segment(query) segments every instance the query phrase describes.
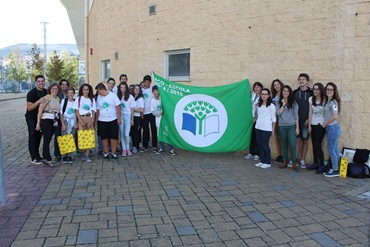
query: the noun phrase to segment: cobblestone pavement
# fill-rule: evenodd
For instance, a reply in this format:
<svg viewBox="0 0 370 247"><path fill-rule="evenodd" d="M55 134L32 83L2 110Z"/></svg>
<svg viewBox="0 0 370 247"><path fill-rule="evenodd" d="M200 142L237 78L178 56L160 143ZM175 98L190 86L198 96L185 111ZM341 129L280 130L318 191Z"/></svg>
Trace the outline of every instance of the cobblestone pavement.
<svg viewBox="0 0 370 247"><path fill-rule="evenodd" d="M93 163L83 163L78 156L73 164L60 164L55 168L31 165L27 149L27 132L24 118L25 98L1 102L3 106L0 110L0 123L8 199L8 204L0 207L0 246L28 247L45 246L277 246L369 246L370 216L370 189L369 180L345 178L329 178L304 170L294 172L289 168L282 170L275 165L269 169L256 168L253 161L246 161L242 153L206 154L177 150L178 156L158 155L150 152L142 153L115 161L104 161L93 155Z"/></svg>

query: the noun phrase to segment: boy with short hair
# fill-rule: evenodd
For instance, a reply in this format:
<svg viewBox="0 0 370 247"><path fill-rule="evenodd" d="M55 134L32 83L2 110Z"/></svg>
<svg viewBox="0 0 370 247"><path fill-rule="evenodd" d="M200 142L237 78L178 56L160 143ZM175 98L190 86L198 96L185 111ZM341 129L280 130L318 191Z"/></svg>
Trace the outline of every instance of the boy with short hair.
<svg viewBox="0 0 370 247"><path fill-rule="evenodd" d="M75 91L73 87L68 87L67 91L66 89L66 94L67 98L62 99L61 104L60 115L61 127L62 135L71 134L75 136L77 125L77 121L74 108L74 97ZM63 164L68 163L73 163L73 160L70 154L65 154L64 156L63 154L61 161Z"/></svg>
<svg viewBox="0 0 370 247"><path fill-rule="evenodd" d="M312 95L312 90L308 87L309 79L309 75L305 73L301 73L298 77L299 88L296 89L293 94L294 99L297 103L299 107L298 111L299 119L299 127L300 133L297 137L297 158L299 162L301 168L306 168L305 160L308 148L308 141L309 137L308 130L309 119L308 121L309 109L309 104L308 100Z"/></svg>
<svg viewBox="0 0 370 247"><path fill-rule="evenodd" d="M146 75L143 79L143 86L142 91L144 98L144 111L143 124L142 129L143 127L143 147L139 151L144 152L148 150L149 138L150 140L149 131L149 125L150 125L152 144L153 152L157 152L157 133L155 121L155 118L151 111L151 101L153 98L152 88L150 85L152 80L150 75Z"/></svg>
<svg viewBox="0 0 370 247"><path fill-rule="evenodd" d="M163 115L162 105L160 97L157 86L156 85L152 87L153 98L151 101L151 113L155 116L157 131L157 133L160 125L161 116ZM155 153L158 154L162 154L165 152L165 148L164 144L166 143L159 141L160 149ZM171 144L166 144L168 145L168 149L171 155L173 156L177 155L176 154Z"/></svg>
<svg viewBox="0 0 370 247"><path fill-rule="evenodd" d="M107 90L103 83L99 83L95 88L98 92L98 96L96 101L97 109L97 123L100 133L102 141L103 151L103 159L109 159L108 146L108 141L110 138L110 145L113 159L117 159L117 154L116 154L119 126L121 123L121 116L120 101L117 95L112 92L107 91Z"/></svg>

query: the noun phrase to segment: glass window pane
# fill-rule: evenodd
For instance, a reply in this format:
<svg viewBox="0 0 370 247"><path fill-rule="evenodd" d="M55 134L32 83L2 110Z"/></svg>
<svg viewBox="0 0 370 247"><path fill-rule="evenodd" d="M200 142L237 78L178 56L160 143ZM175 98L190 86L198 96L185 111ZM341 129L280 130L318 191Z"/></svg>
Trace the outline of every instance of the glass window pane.
<svg viewBox="0 0 370 247"><path fill-rule="evenodd" d="M168 59L169 61L169 65L168 76L172 77L175 76L190 76L190 53L185 53L181 54L171 54Z"/></svg>

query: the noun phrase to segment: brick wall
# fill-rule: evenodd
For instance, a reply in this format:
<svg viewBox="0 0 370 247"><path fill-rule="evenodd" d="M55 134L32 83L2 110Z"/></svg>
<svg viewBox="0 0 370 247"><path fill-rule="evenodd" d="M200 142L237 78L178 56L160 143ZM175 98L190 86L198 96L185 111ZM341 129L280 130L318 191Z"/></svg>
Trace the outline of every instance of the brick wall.
<svg viewBox="0 0 370 247"><path fill-rule="evenodd" d="M334 81L338 86L343 102L339 121L342 129L342 135L340 139L340 146L370 148L370 6L370 1L358 0L332 0L328 1L316 0L307 1L299 0L266 0L262 1L250 0L221 0L217 1L201 0L166 0L144 1L95 0L89 18L88 46L94 49L94 54L88 56L89 62L90 81L93 85L101 81L101 60L111 59L111 75L116 78L123 72L129 74L129 83L139 83L144 75L152 71L162 75L163 69L164 51L169 50L187 48L191 48L191 80L188 84L201 86L226 84L246 78L252 83L257 80L269 87L273 79L278 78L294 88L298 87L297 77L300 72L307 72L312 79L311 83ZM158 10L155 15L148 15L149 4L156 4ZM116 51L119 55L119 60L113 59Z"/></svg>

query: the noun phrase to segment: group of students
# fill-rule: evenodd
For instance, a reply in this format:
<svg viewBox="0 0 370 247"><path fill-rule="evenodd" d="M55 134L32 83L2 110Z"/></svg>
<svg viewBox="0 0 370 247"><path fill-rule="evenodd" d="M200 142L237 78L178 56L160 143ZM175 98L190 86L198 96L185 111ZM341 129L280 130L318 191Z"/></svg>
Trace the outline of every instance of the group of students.
<svg viewBox="0 0 370 247"><path fill-rule="evenodd" d="M159 93L156 86L151 86L151 75L145 75L141 84L127 86L127 75L121 74L119 79L120 83L116 88L114 78L108 78L107 87L101 82L95 88L97 93L94 95L92 86L86 83L79 87L77 99L74 98L75 92L74 88L69 86L68 80L62 80L58 83L52 82L46 91L45 87L45 78L41 75L36 76L35 81L36 87L27 93L27 104L26 119L29 135L28 145L32 164L39 164L45 163L51 166L55 165L50 153L50 145L53 135L55 136L54 149L54 156L61 159L62 163L73 163L72 154L65 154L61 158L56 140L56 136L71 134L75 136L76 130L88 130L97 129L99 150L103 155L103 159L117 159L117 148L119 137L122 151L121 156L126 157L138 152L144 152L148 150L149 138L152 142L153 152L163 155L165 148L164 143L160 142L160 149L157 148L157 130L163 113ZM83 150L81 156L83 161L92 162L89 156L91 150ZM38 151L43 136L42 158ZM169 143L168 148L171 155L177 155ZM132 144L130 147L130 134L132 138ZM151 138L149 132L149 124L151 132Z"/></svg>
<svg viewBox="0 0 370 247"><path fill-rule="evenodd" d="M319 174L323 173L327 177L339 177L338 164L340 160L340 156L338 144L338 140L340 136L340 127L337 120L340 112L340 104L341 102L337 87L333 82L328 82L325 86L319 82L314 84L312 90L308 87L309 79L309 75L305 73L301 73L298 77L299 88L293 91L289 85L285 85L278 79L272 80L271 89L266 88L259 82L255 82L253 86L253 91L251 95L252 109L254 120L249 154L244 157L247 159L253 159L259 162L255 166L263 168L267 168L271 167L271 153L269 142L271 135L275 135L278 155L275 161L280 164L278 168L286 168L290 162L295 171L299 167L314 170ZM333 168L324 173L324 155L322 147L322 141L326 134L328 151ZM305 161L308 148L308 141L310 134L312 141L314 163L307 167ZM287 153L290 151L290 159Z"/></svg>

